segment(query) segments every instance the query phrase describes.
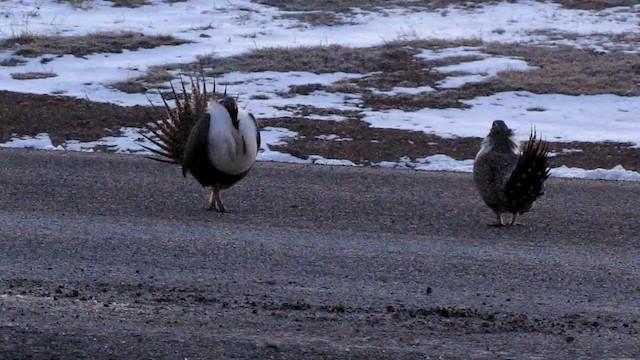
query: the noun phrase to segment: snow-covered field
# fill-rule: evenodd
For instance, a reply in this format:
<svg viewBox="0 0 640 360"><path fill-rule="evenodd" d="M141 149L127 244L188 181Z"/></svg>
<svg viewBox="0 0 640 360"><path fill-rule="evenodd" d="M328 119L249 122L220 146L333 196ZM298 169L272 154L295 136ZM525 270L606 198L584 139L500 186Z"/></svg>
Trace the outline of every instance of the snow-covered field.
<svg viewBox="0 0 640 360"><path fill-rule="evenodd" d="M192 42L187 44L79 57L67 55L42 63L40 58L23 58L27 62L18 68L0 67L0 90L39 94L61 94L127 106L147 104L147 95L157 104L160 99L152 94L126 94L106 85L143 75L153 65L195 62L198 56L213 54L224 57L242 54L256 48L331 45L367 47L407 37L452 40L464 38L488 41L545 44L559 43L606 52L619 46L614 43L601 43L602 34L640 33L640 5L596 11L563 9L558 4L529 1L507 2L471 8L452 7L430 12L411 9L382 9L376 12L356 11L349 15L348 24L335 26L313 26L281 17L283 11L246 0L215 1L205 0L167 3L155 0L140 8L117 8L104 1L87 1L76 7L57 1L0 0L0 39L24 34L69 36L85 35L99 31L133 31L148 34L172 35ZM269 71L256 73L233 72L222 75L216 82L233 84L230 89L249 110L260 118L292 117L293 111L286 106L308 105L322 109L356 110L364 114L363 120L375 127L421 131L446 137L483 137L494 119L502 119L525 136L533 124L548 140L597 142L602 141L630 142L640 146L640 97L626 97L610 94L574 96L558 94L535 94L524 91L499 93L466 101L468 108L375 111L366 107L358 94L320 91L289 97L278 96L294 85L317 84L329 85L341 80L362 78L367 74L290 72ZM443 49L423 49L416 57L433 61L463 55L473 55L482 59L432 69L448 76L434 87L396 87L383 94L415 94L455 88L471 82L482 82L505 70L529 71L533 68L522 59L484 54L478 48L457 46ZM143 142L136 128L122 128L122 135L88 143L71 140L54 148L48 135L44 133L32 138L15 138L0 146L87 151L97 145L106 145L123 152L142 152L139 144ZM306 162L321 164L354 165L351 161L330 159L314 156L304 160L270 150L269 146L297 135L283 128L264 128L262 134L264 141L259 160ZM471 171L472 160L456 161L444 154L418 159L402 159L398 162L376 164L385 167L409 167L421 170ZM570 168L554 168L553 176L631 180L640 180L640 174L617 167L609 170L590 170ZM41 79L15 80L10 73L19 72L50 72L58 76ZM544 30L565 31L581 35L574 39L557 40L544 35ZM311 115L308 121L343 120L340 115ZM15 57L11 52L0 53L0 62ZM330 134L317 134L329 141L341 141ZM627 48L623 51L640 53L640 48ZM249 98L261 94L258 101ZM532 107L543 111L529 111Z"/></svg>

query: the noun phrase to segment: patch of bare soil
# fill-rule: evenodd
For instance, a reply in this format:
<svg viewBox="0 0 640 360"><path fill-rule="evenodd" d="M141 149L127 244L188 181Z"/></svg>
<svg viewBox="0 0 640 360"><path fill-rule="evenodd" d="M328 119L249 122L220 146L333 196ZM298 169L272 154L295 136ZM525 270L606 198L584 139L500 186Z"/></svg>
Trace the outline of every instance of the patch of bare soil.
<svg viewBox="0 0 640 360"><path fill-rule="evenodd" d="M133 107L123 107L112 104L92 102L87 100L61 96L37 95L0 91L0 138L4 143L11 138L12 134L33 136L45 132L49 134L54 146L67 140L76 139L83 141L94 141L106 136L119 134L119 128L125 126L141 127L149 121L149 114L154 114L149 108L137 106Z"/></svg>
<svg viewBox="0 0 640 360"><path fill-rule="evenodd" d="M121 53L124 49L133 51L141 48L148 49L168 45L179 45L189 42L169 35L159 36L149 36L134 32L100 32L81 36L43 36L26 33L19 36L11 37L0 41L0 50L11 51L15 56L36 57L49 54L61 56L69 54L80 57L97 53Z"/></svg>

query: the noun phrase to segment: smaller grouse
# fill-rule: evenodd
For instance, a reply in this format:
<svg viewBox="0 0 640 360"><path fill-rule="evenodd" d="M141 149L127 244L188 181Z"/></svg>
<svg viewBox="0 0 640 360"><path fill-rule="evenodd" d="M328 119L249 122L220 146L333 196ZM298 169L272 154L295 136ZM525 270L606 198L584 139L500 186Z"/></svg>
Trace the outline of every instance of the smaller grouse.
<svg viewBox="0 0 640 360"><path fill-rule="evenodd" d="M192 94L187 93L183 81L182 86L182 101L172 85L172 89L176 105L175 109L171 109L163 97L167 118L150 124L146 127L151 134L141 134L160 149L145 147L160 158L151 156L151 159L182 165L182 172L185 177L189 172L202 186L211 188L208 210L227 212L218 192L229 188L245 177L253 166L261 143L260 134L257 122L252 114L238 108L236 101L225 94L221 96L215 93L215 83L213 93L218 98L210 101L203 79L201 87L199 81L192 81Z"/></svg>
<svg viewBox="0 0 640 360"><path fill-rule="evenodd" d="M497 216L495 226L503 226L502 213L512 213L511 225L515 225L518 215L529 211L535 200L544 194L543 187L544 182L549 176L549 158L547 144L536 137L535 131L531 132L529 139L524 145L522 152L519 152L513 131L501 120L493 121L491 129L487 137L483 140L481 148L475 159L473 171L473 178L476 186L484 202L495 212Z"/></svg>

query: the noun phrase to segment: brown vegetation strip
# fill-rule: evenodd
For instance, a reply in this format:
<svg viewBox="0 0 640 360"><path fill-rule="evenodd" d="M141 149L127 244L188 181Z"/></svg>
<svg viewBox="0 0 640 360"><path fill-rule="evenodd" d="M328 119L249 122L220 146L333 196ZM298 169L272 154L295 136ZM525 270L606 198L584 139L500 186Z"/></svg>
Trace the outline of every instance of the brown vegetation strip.
<svg viewBox="0 0 640 360"><path fill-rule="evenodd" d="M482 42L475 40L446 41L442 40L424 40L420 41L393 42L378 46L362 48L353 48L335 45L327 46L307 46L287 48L269 48L257 49L241 55L231 57L221 58L213 55L200 57L197 63L191 64L186 67L182 65L174 65L171 69L181 69L187 71L203 71L205 75L211 76L236 71L248 72L267 71L305 71L318 74L338 72L357 73L363 74L379 71L392 71L401 69L408 64L421 61L412 56L419 51L411 47L439 48L461 46L480 46Z"/></svg>
<svg viewBox="0 0 640 360"><path fill-rule="evenodd" d="M481 8L485 5L492 5L500 2L500 0L416 0L409 2L401 0L344 0L322 1L291 0L287 1L273 0L253 0L254 2L276 7L286 12L278 17L282 18L299 20L301 27L305 27L304 23L311 26L338 26L351 24L355 23L351 16L356 14L353 9L360 9L373 12L383 9L392 9L396 8L411 9L418 11L432 11L441 10L441 16L447 16L447 8L451 6L465 9ZM638 4L638 0L550 0L565 8L587 10L602 10L614 7L632 6ZM517 2L517 0L501 0L508 2Z"/></svg>
<svg viewBox="0 0 640 360"><path fill-rule="evenodd" d="M0 41L0 50L13 51L14 55L28 57L37 57L45 54L58 55L74 55L80 57L97 53L120 53L124 50L136 50L141 48L148 49L168 45L179 45L189 42L168 35L164 36L147 36L143 34L134 32L100 32L82 36L40 36L27 33L17 36L8 38Z"/></svg>
<svg viewBox="0 0 640 360"><path fill-rule="evenodd" d="M0 126L2 130L0 138L2 142L8 141L13 134L34 136L44 131L49 134L55 146L67 140L76 139L83 141L93 141L109 135L119 135L118 129L123 126L141 127L150 120L147 113L154 114L148 108L139 106L133 107L123 107L113 104L92 102L87 100L61 96L24 94L5 91L0 91Z"/></svg>
<svg viewBox="0 0 640 360"><path fill-rule="evenodd" d="M279 0L253 0L253 2L273 6L285 11L313 11L347 13L351 13L353 8L359 8L368 11L373 11L380 8L405 8L409 7L422 10L432 10L445 8L450 6L454 6L470 8L499 3L499 0L417 0L409 2L401 0L344 0L322 1L294 0L283 1ZM621 6L631 6L637 4L637 0L551 0L551 2L557 3L566 8L590 10L599 10ZM504 0L507 2L515 2L518 0Z"/></svg>
<svg viewBox="0 0 640 360"><path fill-rule="evenodd" d="M27 63L26 62L26 61L21 59L15 58L9 58L0 61L0 66L7 67L14 67L21 66Z"/></svg>
<svg viewBox="0 0 640 360"><path fill-rule="evenodd" d="M12 73L10 74L13 79L18 80L23 80L42 79L46 78L55 77L57 76L57 74L49 72L28 72L24 73Z"/></svg>
<svg viewBox="0 0 640 360"><path fill-rule="evenodd" d="M489 44L485 50L490 54L519 57L524 59L530 65L538 68L527 72L509 71L501 73L489 83L494 92L517 90L523 90L538 93L557 93L571 95L586 95L611 93L626 96L640 96L640 57L636 54L631 54L615 51L605 54L598 54L588 50L583 50L565 46L548 47L540 46L530 46L515 44Z"/></svg>

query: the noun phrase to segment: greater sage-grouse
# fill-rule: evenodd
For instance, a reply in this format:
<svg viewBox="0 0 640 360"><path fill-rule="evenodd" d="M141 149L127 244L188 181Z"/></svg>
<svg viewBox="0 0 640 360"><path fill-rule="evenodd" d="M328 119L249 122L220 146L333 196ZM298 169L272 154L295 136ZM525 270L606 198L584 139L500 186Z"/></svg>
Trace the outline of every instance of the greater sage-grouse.
<svg viewBox="0 0 640 360"><path fill-rule="evenodd" d="M204 187L209 187L211 191L207 210L227 211L218 192L229 188L245 177L253 166L261 143L260 132L255 117L250 113L238 108L236 101L226 95L217 94L214 87L211 102L203 79L201 86L199 80L191 81L192 90L189 95L182 82L182 100L171 85L175 102L175 109L171 109L163 96L163 100L167 115L164 119L147 125L150 135L141 134L160 149L145 147L159 157L149 157L155 160L182 165L182 172L185 177L189 172Z"/></svg>
<svg viewBox="0 0 640 360"><path fill-rule="evenodd" d="M488 135L483 141L474 163L473 176L475 184L483 200L497 215L495 226L503 226L502 213L512 213L511 225L515 225L518 215L529 211L535 201L544 193L543 188L544 182L549 176L549 160L547 144L536 137L534 130L520 153L513 131L501 120L493 121L491 129Z"/></svg>

